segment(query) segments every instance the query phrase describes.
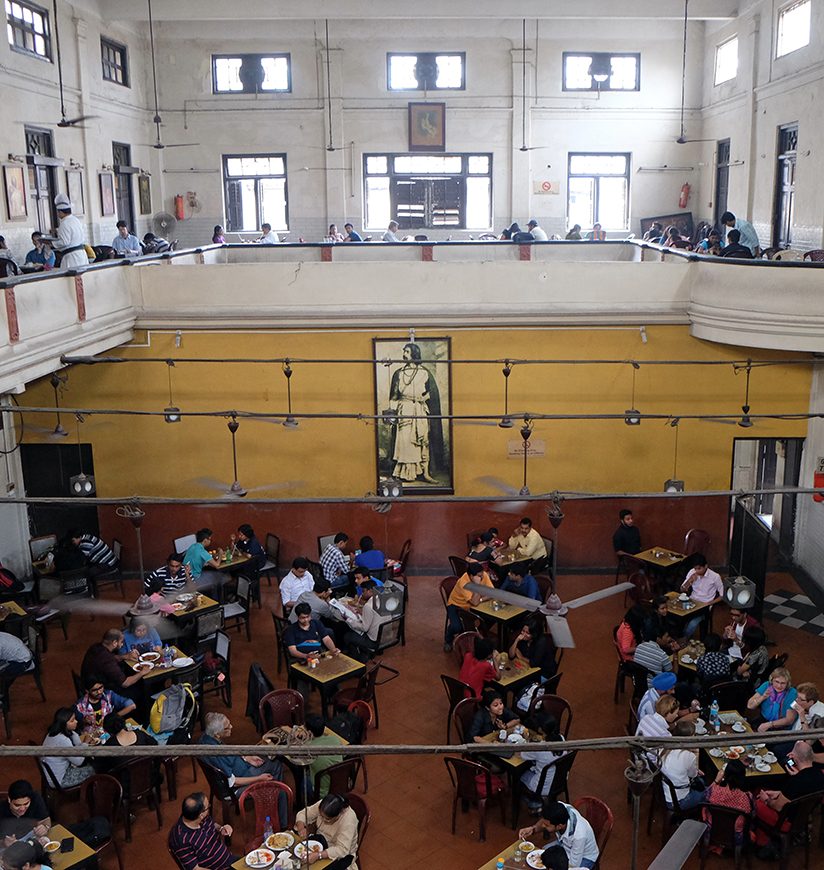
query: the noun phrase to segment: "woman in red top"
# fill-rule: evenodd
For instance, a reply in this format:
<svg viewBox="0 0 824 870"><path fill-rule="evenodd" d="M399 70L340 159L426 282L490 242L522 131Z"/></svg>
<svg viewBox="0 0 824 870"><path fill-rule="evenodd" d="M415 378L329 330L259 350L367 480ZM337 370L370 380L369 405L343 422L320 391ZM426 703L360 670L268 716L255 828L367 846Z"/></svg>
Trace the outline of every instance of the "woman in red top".
<svg viewBox="0 0 824 870"><path fill-rule="evenodd" d="M463 663L459 675L459 679L471 687L475 697L481 697L485 683L495 680L497 676L497 668L499 653L495 652L492 642L486 638L476 637L474 641L474 650L465 654Z"/></svg>
<svg viewBox="0 0 824 870"><path fill-rule="evenodd" d="M643 627L645 615L643 608L635 604L626 614L616 633L616 640L623 661L632 661L636 647L643 639Z"/></svg>
<svg viewBox="0 0 824 870"><path fill-rule="evenodd" d="M732 809L749 816L753 815L754 807L752 795L746 791L746 768L740 760L731 759L719 772L713 784L706 789L703 799L704 803ZM735 824L735 837L736 845L741 845L743 841L744 817L738 817ZM702 809L703 821L710 827L712 819L708 810Z"/></svg>

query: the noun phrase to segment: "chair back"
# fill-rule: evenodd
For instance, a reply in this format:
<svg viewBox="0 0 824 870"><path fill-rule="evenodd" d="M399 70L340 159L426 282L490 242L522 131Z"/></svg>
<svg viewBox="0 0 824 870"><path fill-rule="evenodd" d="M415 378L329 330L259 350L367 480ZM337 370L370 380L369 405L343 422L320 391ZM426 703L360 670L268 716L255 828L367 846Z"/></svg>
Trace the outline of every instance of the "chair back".
<svg viewBox="0 0 824 870"><path fill-rule="evenodd" d="M85 803L88 808L90 817L99 816L105 817L113 829L120 815L120 811L123 797L123 787L116 777L106 774L98 774L85 779L81 785L81 802Z"/></svg>
<svg viewBox="0 0 824 870"><path fill-rule="evenodd" d="M399 644L401 642L403 621L405 617L402 614L384 622L379 627L374 651L379 652Z"/></svg>
<svg viewBox="0 0 824 870"><path fill-rule="evenodd" d="M635 571L628 577L628 582L632 583L633 587L629 592L629 596L633 602L647 608L651 607L654 594L651 580L646 573L639 571Z"/></svg>
<svg viewBox="0 0 824 870"><path fill-rule="evenodd" d="M477 802L479 797L476 777L483 777L486 781L485 795L493 795L490 769L479 763L459 757L445 756L444 761L448 771L457 797L463 800Z"/></svg>
<svg viewBox="0 0 824 870"><path fill-rule="evenodd" d="M349 791L345 796L349 803L350 808L354 811L358 819L358 849L361 849L365 836L372 818L370 809L363 798L359 795Z"/></svg>
<svg viewBox="0 0 824 870"><path fill-rule="evenodd" d="M453 712L456 706L464 699L474 697L474 690L469 685L454 677L442 673L440 677L446 693L449 705L447 720L447 743L451 743L451 732Z"/></svg>
<svg viewBox="0 0 824 870"><path fill-rule="evenodd" d="M196 640L199 642L213 636L219 630L223 627L223 615L221 607L217 609L195 616L195 628Z"/></svg>
<svg viewBox="0 0 824 870"><path fill-rule="evenodd" d="M541 694L536 693L529 705L528 716L532 716L540 708L546 713L554 717L557 721L560 734L567 740L571 725L573 714L571 706L568 701L558 695L545 693Z"/></svg>
<svg viewBox="0 0 824 870"><path fill-rule="evenodd" d="M319 562L317 562L307 559L308 565L308 572L310 573L314 580L319 580L324 579L324 574L323 569Z"/></svg>
<svg viewBox="0 0 824 870"><path fill-rule="evenodd" d="M203 772L208 784L210 788L210 803L213 798L217 798L220 802L233 803L237 802L233 791L225 774L215 767L199 758L197 758L197 763Z"/></svg>
<svg viewBox="0 0 824 870"><path fill-rule="evenodd" d="M405 576L412 545L412 539L407 539L402 546L398 560L399 565L398 574Z"/></svg>
<svg viewBox="0 0 824 870"><path fill-rule="evenodd" d="M189 547L196 543L196 534L188 534L183 536L175 538L173 544L174 552L178 554L183 555Z"/></svg>
<svg viewBox="0 0 824 870"><path fill-rule="evenodd" d="M535 577L540 592L542 602L546 602L547 598L554 593L554 584L551 577L547 574L540 573L533 576Z"/></svg>
<svg viewBox="0 0 824 870"><path fill-rule="evenodd" d="M824 249L814 249L808 251L804 253L803 260L808 260L808 259L812 262L820 262L824 261Z"/></svg>
<svg viewBox="0 0 824 870"><path fill-rule="evenodd" d="M453 575L460 577L466 572L468 563L466 559L458 556L449 556L448 559Z"/></svg>
<svg viewBox="0 0 824 870"><path fill-rule="evenodd" d="M44 558L47 554L55 549L58 542L58 538L56 534L51 534L47 535L37 536L29 539L29 547L32 562L37 562Z"/></svg>
<svg viewBox="0 0 824 870"><path fill-rule="evenodd" d="M740 712L747 709L747 702L753 692L749 683L745 681L725 681L715 684L708 692L708 697L718 700L720 710L735 710Z"/></svg>
<svg viewBox="0 0 824 870"><path fill-rule="evenodd" d="M550 791L549 797L556 798L562 793L568 796L568 779L570 772L578 753L578 750L572 750L564 755L554 763L555 771Z"/></svg>
<svg viewBox="0 0 824 870"><path fill-rule="evenodd" d="M712 845L727 846L734 850L737 837L736 827L739 819L743 819L743 839L745 843L749 841L750 813L737 810L729 807L716 805L705 802L702 806L704 821L709 821L710 829L706 832L704 841L707 846Z"/></svg>
<svg viewBox="0 0 824 870"><path fill-rule="evenodd" d="M619 662L623 664L624 660L622 655L620 646L617 640L617 635L620 625L613 626L612 633L613 642L618 658Z"/></svg>
<svg viewBox="0 0 824 870"><path fill-rule="evenodd" d="M226 662L226 671L230 673L231 640L227 634L223 631L217 631L215 635L215 646L214 650L215 654Z"/></svg>
<svg viewBox="0 0 824 870"><path fill-rule="evenodd" d="M123 545L122 543L118 538L114 538L112 542L112 551L116 558L119 565L121 559Z"/></svg>
<svg viewBox="0 0 824 870"><path fill-rule="evenodd" d="M336 764L331 765L317 772L314 779L314 792L316 796L320 794L325 779L328 783L327 793L345 794L353 789L362 768L363 762L362 757L353 757Z"/></svg>
<svg viewBox="0 0 824 870"><path fill-rule="evenodd" d="M448 599L459 578L453 575L445 578L440 581L439 588L444 607L447 606Z"/></svg>
<svg viewBox="0 0 824 870"><path fill-rule="evenodd" d="M158 784L158 778L155 759L148 757L136 757L116 766L112 770L112 775L116 777L122 786L124 798L131 802L139 800L153 791Z"/></svg>
<svg viewBox="0 0 824 870"><path fill-rule="evenodd" d="M771 674L774 669L785 666L789 657L789 653L782 653L771 657L768 662L764 674L765 678Z"/></svg>
<svg viewBox="0 0 824 870"><path fill-rule="evenodd" d="M455 707L452 713L452 722L456 732L459 743L467 743L467 735L470 727L475 715L480 707L480 700L475 697L462 699Z"/></svg>
<svg viewBox="0 0 824 870"><path fill-rule="evenodd" d="M806 836L811 815L821 804L824 797L824 791L819 791L791 801L784 805L774 826L776 830L780 831L786 821L790 821L790 836L802 835Z"/></svg>
<svg viewBox="0 0 824 870"><path fill-rule="evenodd" d="M334 543L336 532L331 534L321 535L317 537L319 558L321 557L329 545Z"/></svg>
<svg viewBox="0 0 824 870"><path fill-rule="evenodd" d="M241 575L237 580L237 597L243 608L246 614L248 614L250 606L251 582L249 578Z"/></svg>
<svg viewBox="0 0 824 870"><path fill-rule="evenodd" d="M62 594L69 596L91 596L91 585L87 569L85 568L76 569L59 572L59 576Z"/></svg>
<svg viewBox="0 0 824 870"><path fill-rule="evenodd" d="M367 742L368 729L373 726L375 717L373 708L368 702L361 700L354 700L347 706L347 712L353 712L361 719L363 727L360 741L362 745Z"/></svg>
<svg viewBox="0 0 824 870"><path fill-rule="evenodd" d="M272 533L266 533L265 548L268 558L274 563L276 570L279 566L280 537Z"/></svg>
<svg viewBox="0 0 824 870"><path fill-rule="evenodd" d="M564 672L559 672L542 684L542 688L547 695L555 695Z"/></svg>
<svg viewBox="0 0 824 870"><path fill-rule="evenodd" d="M279 689L266 694L259 702L259 711L262 733L275 727L287 725L303 725L305 720L305 704L304 699L300 692L290 689Z"/></svg>
<svg viewBox="0 0 824 870"><path fill-rule="evenodd" d="M614 826L614 816L608 805L598 798L590 796L584 796L575 801L573 805L589 823L593 830L599 850L599 863L603 862L604 852Z"/></svg>
<svg viewBox="0 0 824 870"><path fill-rule="evenodd" d="M463 632L457 635L453 641L453 650L458 663L459 668L463 665L464 657L468 652L473 652L475 639L481 636L479 632L473 630Z"/></svg>
<svg viewBox="0 0 824 870"><path fill-rule="evenodd" d="M707 531L693 528L688 531L685 537L684 544L684 555L689 556L698 553L705 553L711 542L711 537Z"/></svg>
<svg viewBox="0 0 824 870"><path fill-rule="evenodd" d="M243 791L239 802L246 842L262 836L267 816L269 818L274 830L290 829L294 823L294 793L288 785L276 780L253 783ZM284 820L280 815L280 794L286 795L287 816Z"/></svg>

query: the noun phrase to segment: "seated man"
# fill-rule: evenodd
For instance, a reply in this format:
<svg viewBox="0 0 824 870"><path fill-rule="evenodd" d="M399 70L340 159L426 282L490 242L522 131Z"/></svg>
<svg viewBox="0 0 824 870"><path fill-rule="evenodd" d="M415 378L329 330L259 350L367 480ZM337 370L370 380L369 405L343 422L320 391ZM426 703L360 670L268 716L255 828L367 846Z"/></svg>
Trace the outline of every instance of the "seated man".
<svg viewBox="0 0 824 870"><path fill-rule="evenodd" d="M142 250L138 238L130 232L125 221L119 220L116 224L118 233L113 240L111 246L116 253L120 256L141 256Z"/></svg>
<svg viewBox="0 0 824 870"><path fill-rule="evenodd" d="M183 800L181 817L170 831L168 838L169 849L184 870L226 870L239 859L231 853L224 841L223 837L231 837L233 830L230 825L218 826L210 814L209 802L205 794L198 792L188 796Z"/></svg>
<svg viewBox="0 0 824 870"><path fill-rule="evenodd" d="M540 817L535 825L521 829L518 836L522 839L530 837L540 832L545 832L554 836L554 841L566 851L570 868L595 868L599 855L599 851L593 830L585 818L572 806L550 798L545 798Z"/></svg>
<svg viewBox="0 0 824 870"><path fill-rule="evenodd" d="M51 826L50 814L43 798L27 780L17 780L8 785L7 800L0 802L0 845L7 847L14 841L30 835L36 837L46 836Z"/></svg>
<svg viewBox="0 0 824 870"><path fill-rule="evenodd" d="M671 672L662 672L654 677L650 683L650 687L641 699L639 703L637 713L639 721L645 716L652 715L655 711L655 707L659 699L666 695L674 695L677 680L675 674Z"/></svg>
<svg viewBox="0 0 824 870"><path fill-rule="evenodd" d="M669 652L670 639L668 634L664 634L655 639L642 642L636 647L633 657L634 662L645 669L652 675L672 671L673 667Z"/></svg>
<svg viewBox="0 0 824 870"><path fill-rule="evenodd" d="M528 571L525 563L516 563L511 566L507 577L502 584L500 588L505 591L508 591L538 601L542 601L541 594L537 581Z"/></svg>
<svg viewBox="0 0 824 870"><path fill-rule="evenodd" d="M7 632L0 631L0 678L10 681L34 668L34 659L31 651L21 639Z"/></svg>
<svg viewBox="0 0 824 870"><path fill-rule="evenodd" d="M144 592L148 594L159 593L168 597L173 597L190 587L195 589L190 579L190 569L183 567L183 554L170 553L164 565L158 568L146 577L144 583Z"/></svg>
<svg viewBox="0 0 824 870"><path fill-rule="evenodd" d="M228 779L229 785L239 797L245 788L254 783L275 780L282 780L282 763L275 759L268 759L258 756L243 756L217 755L203 757L204 761L222 772ZM216 712L208 712L205 717L205 730L198 742L202 745L222 745L232 732L232 724L224 714Z"/></svg>
<svg viewBox="0 0 824 870"><path fill-rule="evenodd" d="M49 270L54 268L56 259L54 251L49 244L43 241L41 232L36 231L32 233L31 238L34 248L27 253L25 260L26 265L30 265L39 270Z"/></svg>
<svg viewBox="0 0 824 870"><path fill-rule="evenodd" d="M364 581L370 581L378 588L382 588L386 585L383 581L370 575L370 569L360 566L356 566L352 572L356 595L361 596Z"/></svg>
<svg viewBox="0 0 824 870"><path fill-rule="evenodd" d="M150 232L148 232L144 235L142 244L144 254L148 255L166 252L171 250L171 245L165 238L157 236Z"/></svg>
<svg viewBox="0 0 824 870"><path fill-rule="evenodd" d="M309 563L305 557L298 557L293 560L291 569L281 580L279 586L284 616L294 606L302 593L314 590L314 579L308 571Z"/></svg>
<svg viewBox="0 0 824 870"><path fill-rule="evenodd" d="M619 512L619 526L613 534L613 547L617 557L633 556L641 551L641 545L640 530L635 526L632 510L622 508Z"/></svg>
<svg viewBox="0 0 824 870"><path fill-rule="evenodd" d="M334 642L332 632L320 622L312 618L312 611L309 604L302 602L294 607L297 621L289 626L284 632L283 641L292 659L298 662L305 662L310 655L317 653L324 647L336 655L340 653Z"/></svg>
<svg viewBox="0 0 824 870"><path fill-rule="evenodd" d="M67 534L74 545L80 549L86 559L90 573L95 574L106 573L118 567L118 560L111 548L97 536L89 533L84 534L77 530L73 530Z"/></svg>
<svg viewBox="0 0 824 870"><path fill-rule="evenodd" d="M250 560L242 565L242 573L254 581L258 581L258 574L267 561L267 553L256 537L254 530L247 522L239 526L237 530L237 546L239 550L249 556Z"/></svg>
<svg viewBox="0 0 824 870"><path fill-rule="evenodd" d="M487 599L474 592L466 591L466 583L472 582L493 588L492 582L480 563L468 563L467 572L457 581L447 601L447 622L444 641L444 651L448 652L452 650L452 643L455 636L463 631L464 627L460 617L460 610L467 610Z"/></svg>
<svg viewBox="0 0 824 870"><path fill-rule="evenodd" d="M329 584L324 578L314 580L314 587L312 591L304 592L299 596L297 604L305 603L310 606L312 619L320 621L334 633L336 645L342 645L346 630L345 614L349 611L330 605L332 590ZM298 617L294 607L288 617L290 623L297 623Z"/></svg>
<svg viewBox="0 0 824 870"><path fill-rule="evenodd" d="M707 559L702 553L696 553L691 558L693 566L681 587L681 591L689 593L691 600L697 603L715 603L723 599L723 581L718 573L708 568ZM685 637L690 638L708 615L709 609L705 608L697 615L689 619L685 627Z"/></svg>
<svg viewBox="0 0 824 870"><path fill-rule="evenodd" d="M721 249L721 256L725 258L734 258L753 259L753 252L745 245L740 243L741 235L740 231L736 229L731 229L727 235L727 245Z"/></svg>
<svg viewBox="0 0 824 870"><path fill-rule="evenodd" d="M344 642L348 653L359 659L364 652L367 658L371 658L377 652L377 642L380 626L392 619L392 615L386 615L378 614L374 608L373 596L376 589L376 582L371 579L363 579L360 584L361 592L360 600L362 607L359 615L349 611L352 616L346 615L346 621L349 628L344 638Z"/></svg>
<svg viewBox="0 0 824 870"><path fill-rule="evenodd" d="M82 733L86 733L97 727L102 728L104 720L111 712L117 713L120 717L125 718L137 708L135 702L128 698L110 690L105 690L102 680L96 675L88 674L84 681L85 694L77 701L75 707L79 723L79 729Z"/></svg>
<svg viewBox="0 0 824 870"><path fill-rule="evenodd" d="M518 527L516 527L509 539L509 548L514 550L517 559L526 560L533 560L546 557L547 553L545 544L540 534L533 527L531 518L523 517Z"/></svg>
<svg viewBox="0 0 824 870"><path fill-rule="evenodd" d="M224 577L219 570L220 564L208 551L212 541L212 529L204 528L196 532L196 540L186 551L183 557L183 564L188 570L191 580L198 589L205 590L217 589L219 593L225 581Z"/></svg>
<svg viewBox="0 0 824 870"><path fill-rule="evenodd" d="M122 692L140 681L149 672L145 670L127 676L121 666L118 653L123 645L123 632L118 629L109 629L104 635L101 642L93 644L86 652L81 665L81 677L85 684L91 675L95 675L105 688Z"/></svg>
<svg viewBox="0 0 824 870"><path fill-rule="evenodd" d="M271 224L267 223L261 223L261 236L254 242L260 244L280 244L280 238L272 229Z"/></svg>
<svg viewBox="0 0 824 870"><path fill-rule="evenodd" d="M728 649L731 658L742 659L742 651L743 633L746 628L760 627L759 622L745 610L741 608L731 608L729 612L730 622L723 630L722 638L724 647Z"/></svg>
<svg viewBox="0 0 824 870"><path fill-rule="evenodd" d="M349 574L350 558L343 553L349 539L348 535L342 531L335 535L333 542L328 545L321 556L320 561L326 579L332 588L349 586Z"/></svg>
<svg viewBox="0 0 824 870"><path fill-rule="evenodd" d="M321 716L315 715L306 715L305 726L313 736L307 745L312 746L341 746L341 739L335 734L326 734L325 722ZM319 755L311 761L309 768L310 777L306 780L312 792L316 775L327 768L344 760L342 755ZM313 798L310 794L310 800L318 800L326 796L329 790L329 777L322 777L320 784L320 788Z"/></svg>

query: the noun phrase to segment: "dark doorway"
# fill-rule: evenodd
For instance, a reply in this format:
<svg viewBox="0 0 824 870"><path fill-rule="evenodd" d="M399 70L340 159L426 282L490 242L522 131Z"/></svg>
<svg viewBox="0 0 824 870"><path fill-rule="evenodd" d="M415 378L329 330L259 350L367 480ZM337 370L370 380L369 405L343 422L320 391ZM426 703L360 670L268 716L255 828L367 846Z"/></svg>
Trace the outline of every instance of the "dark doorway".
<svg viewBox="0 0 824 870"><path fill-rule="evenodd" d="M730 139L717 141L715 192L714 225L717 229L721 227L720 217L727 210L729 183L730 153Z"/></svg>
<svg viewBox="0 0 824 870"><path fill-rule="evenodd" d="M69 496L69 479L83 471L89 475L93 475L93 457L91 444L21 444L21 462L26 495L30 497L54 497L65 498ZM99 524L97 510L94 506L76 505L46 505L37 504L28 506L29 522L32 536L55 534L60 538L71 528L75 527L94 534L99 534Z"/></svg>
<svg viewBox="0 0 824 870"><path fill-rule="evenodd" d="M776 171L776 181L773 222L772 245L784 248L789 247L792 241L792 233L794 217L794 204L798 130L797 122L778 128L778 151Z"/></svg>
<svg viewBox="0 0 824 870"><path fill-rule="evenodd" d="M54 166L34 164L28 159L29 191L33 222L36 229L45 234L50 234L52 229L57 226L57 217L52 203L56 192ZM27 157L53 158L54 154L52 133L47 130L25 127Z"/></svg>
<svg viewBox="0 0 824 870"><path fill-rule="evenodd" d="M134 206L132 184L132 176L136 170L131 165L131 150L129 145L121 143L112 142L115 189L116 216L118 221L125 221L131 232L135 232L134 217Z"/></svg>

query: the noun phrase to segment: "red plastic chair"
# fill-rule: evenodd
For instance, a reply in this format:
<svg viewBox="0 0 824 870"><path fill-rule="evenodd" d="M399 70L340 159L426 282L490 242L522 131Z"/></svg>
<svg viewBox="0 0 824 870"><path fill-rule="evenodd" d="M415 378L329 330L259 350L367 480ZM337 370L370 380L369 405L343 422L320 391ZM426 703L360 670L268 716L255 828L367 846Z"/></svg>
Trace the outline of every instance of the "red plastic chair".
<svg viewBox="0 0 824 870"><path fill-rule="evenodd" d="M260 845L266 819L268 816L274 830L291 829L294 824L294 794L291 788L285 783L275 780L254 783L244 790L239 801L247 853ZM281 828L284 820L280 818L279 806L281 793L286 795L287 811L285 826Z"/></svg>
<svg viewBox="0 0 824 870"><path fill-rule="evenodd" d="M600 867L603 860L604 852L614 826L614 816L608 805L596 797L584 796L575 801L573 805L589 823L593 830L599 850L599 857L595 867Z"/></svg>
<svg viewBox="0 0 824 870"><path fill-rule="evenodd" d="M457 660L458 668L462 667L465 654L474 650L474 642L476 637L481 637L481 633L474 631L464 631L456 636L453 641L453 651Z"/></svg>
<svg viewBox="0 0 824 870"><path fill-rule="evenodd" d="M685 536L684 547L684 555L689 556L698 553L706 553L712 540L710 535L707 531L700 529L690 529Z"/></svg>
<svg viewBox="0 0 824 870"><path fill-rule="evenodd" d="M555 694L536 694L531 701L528 712L528 716L532 716L536 710L541 709L546 713L554 717L558 724L559 733L567 740L571 725L573 714L571 706L567 700Z"/></svg>
<svg viewBox="0 0 824 870"><path fill-rule="evenodd" d="M292 689L279 689L265 694L259 703L259 719L263 733L274 727L283 726L303 725L305 721L305 704L304 699L300 692Z"/></svg>

